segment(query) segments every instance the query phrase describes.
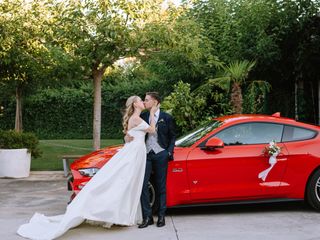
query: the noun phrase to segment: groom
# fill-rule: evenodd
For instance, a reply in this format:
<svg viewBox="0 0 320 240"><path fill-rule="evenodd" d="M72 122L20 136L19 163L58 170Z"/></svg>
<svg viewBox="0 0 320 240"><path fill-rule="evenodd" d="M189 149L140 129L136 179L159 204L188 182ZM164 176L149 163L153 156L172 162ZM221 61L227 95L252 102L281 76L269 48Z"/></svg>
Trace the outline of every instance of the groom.
<svg viewBox="0 0 320 240"><path fill-rule="evenodd" d="M143 214L143 222L139 226L139 228L144 228L154 223L152 215L152 210L150 204L150 200L148 184L152 170L155 172L155 182L159 203L157 227L163 227L165 224L166 200L166 182L168 163L169 160L173 160L173 152L175 144L175 134L174 121L171 115L159 110L155 113L156 133L146 135L147 160L144 180L141 198L141 202ZM149 122L150 110L154 104L160 104L161 100L159 94L156 92L147 92L145 97L144 104L148 111L141 114L141 116L148 124Z"/></svg>

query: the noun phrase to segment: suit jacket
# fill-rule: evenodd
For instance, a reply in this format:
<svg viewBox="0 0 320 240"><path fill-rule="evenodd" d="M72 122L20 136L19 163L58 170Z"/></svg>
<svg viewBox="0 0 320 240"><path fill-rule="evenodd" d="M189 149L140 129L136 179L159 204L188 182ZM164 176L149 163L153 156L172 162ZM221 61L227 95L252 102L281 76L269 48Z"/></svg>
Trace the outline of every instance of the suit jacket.
<svg viewBox="0 0 320 240"><path fill-rule="evenodd" d="M176 139L175 126L174 120L171 115L162 111L160 111L158 121L156 124L157 131L158 137L158 142L160 146L164 149L168 151L169 155L169 159L173 160L173 153ZM141 114L141 118L149 124L149 120L150 112L145 112ZM148 134L147 133L146 136L146 140L148 136Z"/></svg>

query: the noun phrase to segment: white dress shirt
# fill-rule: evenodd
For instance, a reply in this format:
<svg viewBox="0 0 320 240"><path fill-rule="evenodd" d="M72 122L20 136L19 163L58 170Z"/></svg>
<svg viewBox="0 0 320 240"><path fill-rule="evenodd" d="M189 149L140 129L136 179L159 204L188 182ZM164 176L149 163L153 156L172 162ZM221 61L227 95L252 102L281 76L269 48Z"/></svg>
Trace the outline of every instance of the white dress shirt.
<svg viewBox="0 0 320 240"><path fill-rule="evenodd" d="M160 113L160 109L158 109L154 114L155 125L157 122L158 122ZM149 115L149 124L151 119Z"/></svg>

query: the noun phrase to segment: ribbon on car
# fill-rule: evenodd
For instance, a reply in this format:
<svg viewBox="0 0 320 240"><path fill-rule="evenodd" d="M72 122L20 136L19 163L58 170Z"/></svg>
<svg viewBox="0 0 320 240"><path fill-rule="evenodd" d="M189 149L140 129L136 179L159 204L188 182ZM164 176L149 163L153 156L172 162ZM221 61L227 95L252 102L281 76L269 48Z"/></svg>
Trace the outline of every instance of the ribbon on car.
<svg viewBox="0 0 320 240"><path fill-rule="evenodd" d="M277 157L279 153L278 152L273 154L269 157L269 161L270 167L259 173L258 178L263 179L261 180L265 181L269 173L277 162L276 156Z"/></svg>

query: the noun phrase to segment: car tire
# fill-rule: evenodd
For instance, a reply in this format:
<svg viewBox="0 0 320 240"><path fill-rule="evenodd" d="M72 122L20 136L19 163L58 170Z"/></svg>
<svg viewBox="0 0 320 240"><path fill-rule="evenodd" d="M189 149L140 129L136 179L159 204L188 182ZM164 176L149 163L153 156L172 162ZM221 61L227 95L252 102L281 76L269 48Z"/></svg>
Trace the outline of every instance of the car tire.
<svg viewBox="0 0 320 240"><path fill-rule="evenodd" d="M319 211L320 211L320 169L318 169L312 176L309 181L307 186L307 190L306 195L308 204L313 208Z"/></svg>

